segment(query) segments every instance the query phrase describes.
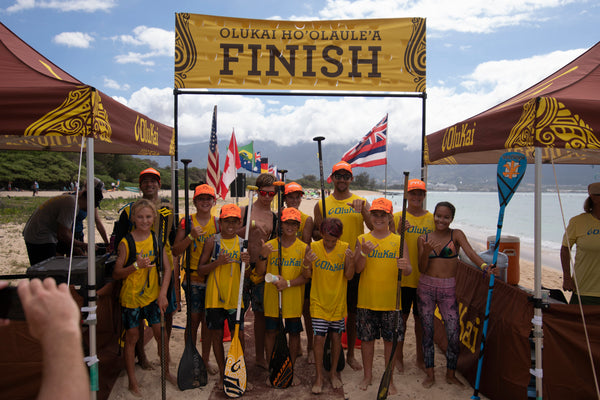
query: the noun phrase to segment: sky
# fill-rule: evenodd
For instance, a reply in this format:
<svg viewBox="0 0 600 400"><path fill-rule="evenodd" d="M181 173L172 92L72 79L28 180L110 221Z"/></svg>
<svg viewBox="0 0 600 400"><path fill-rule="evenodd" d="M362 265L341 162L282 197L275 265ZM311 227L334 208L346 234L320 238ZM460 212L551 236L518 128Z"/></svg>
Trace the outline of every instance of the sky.
<svg viewBox="0 0 600 400"><path fill-rule="evenodd" d="M174 76L174 34L175 14L180 12L255 19L302 20L322 20L419 17L427 19L427 76L426 133L431 133L481 112L529 87L577 57L600 40L600 3L595 0L462 0L458 2L441 0L330 0L324 1L236 0L0 0L0 21L40 53L81 81L93 86L134 109L170 126L174 125L173 98ZM420 99L345 97L327 97L179 95L179 144L208 142L214 104L218 106L218 140L227 142L234 128L239 147L253 140L271 140L285 146L311 141L314 136L325 136L326 142L353 145L388 113L389 117L388 135L390 148L398 155L404 150L419 151L421 146L422 103ZM278 163L276 155L269 155L271 162Z"/></svg>

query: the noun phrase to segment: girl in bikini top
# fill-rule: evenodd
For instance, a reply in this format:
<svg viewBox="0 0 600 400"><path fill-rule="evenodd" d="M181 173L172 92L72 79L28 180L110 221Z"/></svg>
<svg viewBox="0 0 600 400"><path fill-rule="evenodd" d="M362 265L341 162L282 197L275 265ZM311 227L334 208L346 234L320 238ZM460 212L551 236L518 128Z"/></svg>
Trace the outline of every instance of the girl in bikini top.
<svg viewBox="0 0 600 400"><path fill-rule="evenodd" d="M454 244L453 239L453 231L451 228L450 233L451 231L450 239L442 249L439 254L434 250L429 254L429 259L435 258L439 258L450 259L458 257L458 253ZM428 238L428 232L426 235L426 242Z"/></svg>

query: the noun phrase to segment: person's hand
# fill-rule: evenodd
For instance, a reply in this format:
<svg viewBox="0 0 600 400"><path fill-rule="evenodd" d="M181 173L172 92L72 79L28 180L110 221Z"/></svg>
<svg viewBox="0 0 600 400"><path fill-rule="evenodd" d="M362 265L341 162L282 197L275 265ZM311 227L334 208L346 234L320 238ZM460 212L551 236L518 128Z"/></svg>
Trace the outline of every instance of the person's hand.
<svg viewBox="0 0 600 400"><path fill-rule="evenodd" d="M4 326L9 324L10 320L0 318L0 326ZM4 288L8 287L8 282L4 281L0 281L0 290L4 289Z"/></svg>
<svg viewBox="0 0 600 400"><path fill-rule="evenodd" d="M162 314L164 314L168 306L168 300L166 296L161 294L159 294L157 301L157 303Z"/></svg>
<svg viewBox="0 0 600 400"><path fill-rule="evenodd" d="M345 251L345 256L349 259L353 259L355 255L355 252L350 249L351 248L346 248Z"/></svg>
<svg viewBox="0 0 600 400"><path fill-rule="evenodd" d="M308 266L312 265L313 262L317 260L318 257L317 256L312 250L309 246L308 248L304 258L304 265L308 267Z"/></svg>
<svg viewBox="0 0 600 400"><path fill-rule="evenodd" d="M229 255L228 253L221 251L218 255L217 260L216 258L217 265L223 265L228 264L234 261Z"/></svg>
<svg viewBox="0 0 600 400"><path fill-rule="evenodd" d="M355 199L350 203L346 203L346 204L351 206L357 213L362 213L363 208L365 203L365 201L360 199Z"/></svg>
<svg viewBox="0 0 600 400"><path fill-rule="evenodd" d="M248 252L247 251L243 251L240 257L242 262L247 265L250 263L250 256Z"/></svg>
<svg viewBox="0 0 600 400"><path fill-rule="evenodd" d="M408 220L405 220L404 228L404 232L407 232L412 226ZM399 223L398 224L398 234L400 234L402 232L401 227L402 220L400 219Z"/></svg>
<svg viewBox="0 0 600 400"><path fill-rule="evenodd" d="M22 280L18 286L18 292L28 324L30 333L33 337L41 341L50 340L60 340L63 335L75 333L80 335L80 312L78 306L72 297L67 285L63 283L58 286L53 278L46 278L43 282L38 279Z"/></svg>
<svg viewBox="0 0 600 400"><path fill-rule="evenodd" d="M568 291L573 291L575 290L575 286L574 281L571 276L564 276L563 279L563 290Z"/></svg>
<svg viewBox="0 0 600 400"><path fill-rule="evenodd" d="M261 256L266 258L267 257L268 257L270 253L274 251L274 249L272 245L272 243L267 243L265 244L264 240L261 239L261 245L262 245L260 253Z"/></svg>
<svg viewBox="0 0 600 400"><path fill-rule="evenodd" d="M136 258L137 265L139 269L148 268L150 268L154 266L149 257L142 257L142 256L138 254Z"/></svg>
<svg viewBox="0 0 600 400"><path fill-rule="evenodd" d="M368 256L374 249L378 247L379 244L374 244L374 243L370 241L366 241L364 240L366 239L362 238L361 248L361 252L364 254Z"/></svg>
<svg viewBox="0 0 600 400"><path fill-rule="evenodd" d="M284 279L281 275L277 275L278 280L274 282L273 283L278 291L281 291L288 288L287 280Z"/></svg>
<svg viewBox="0 0 600 400"><path fill-rule="evenodd" d="M205 233L201 226L196 226L191 229L190 233L193 238L196 239L201 236Z"/></svg>
<svg viewBox="0 0 600 400"><path fill-rule="evenodd" d="M409 275L412 271L412 267L408 260L404 258L398 258L397 261L397 265L398 269L403 271L403 275Z"/></svg>

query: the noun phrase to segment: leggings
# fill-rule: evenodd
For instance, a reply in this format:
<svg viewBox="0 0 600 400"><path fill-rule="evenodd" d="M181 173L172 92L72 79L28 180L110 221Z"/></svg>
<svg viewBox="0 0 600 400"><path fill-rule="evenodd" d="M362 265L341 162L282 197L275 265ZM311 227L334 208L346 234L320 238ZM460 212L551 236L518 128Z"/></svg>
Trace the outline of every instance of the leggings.
<svg viewBox="0 0 600 400"><path fill-rule="evenodd" d="M451 370L456 370L459 351L459 324L458 307L455 292L455 278L436 278L421 274L419 284L417 289L419 313L422 322L423 332L422 349L423 347L424 360L426 368L434 368L434 315L436 304L442 315L447 334L448 345L446 353L447 363L447 368Z"/></svg>

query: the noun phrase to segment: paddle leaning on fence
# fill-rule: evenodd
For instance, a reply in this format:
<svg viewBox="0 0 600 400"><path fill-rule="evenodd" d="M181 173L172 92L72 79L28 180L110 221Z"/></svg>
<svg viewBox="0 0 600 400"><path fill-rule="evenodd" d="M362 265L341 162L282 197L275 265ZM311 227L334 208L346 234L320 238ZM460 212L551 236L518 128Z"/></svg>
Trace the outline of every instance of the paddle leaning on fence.
<svg viewBox="0 0 600 400"><path fill-rule="evenodd" d="M494 251L492 264L495 265L497 261L500 241L505 209L517 189L523 178L526 170L527 160L523 154L516 152L507 152L502 155L498 161L497 174L497 184L500 207L497 228L496 238L494 244ZM480 383L487 332L495 277L492 272L489 276L489 283L485 314L482 332L482 335L474 393L471 399L477 400L480 399L479 394Z"/></svg>
<svg viewBox="0 0 600 400"><path fill-rule="evenodd" d="M246 390L247 382L247 373L243 350L244 350L239 337L240 333L239 326L240 326L241 308L243 293L245 266L243 261L241 265L240 277L234 334L230 345L225 363L224 380L224 389L225 393L228 397L235 398L242 396ZM258 187L254 186L246 186L250 193L249 201L247 211L247 217L245 231L244 248L247 248L251 218L252 206L254 199L254 194Z"/></svg>

